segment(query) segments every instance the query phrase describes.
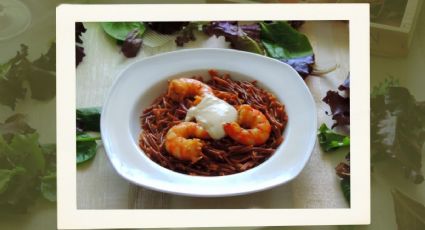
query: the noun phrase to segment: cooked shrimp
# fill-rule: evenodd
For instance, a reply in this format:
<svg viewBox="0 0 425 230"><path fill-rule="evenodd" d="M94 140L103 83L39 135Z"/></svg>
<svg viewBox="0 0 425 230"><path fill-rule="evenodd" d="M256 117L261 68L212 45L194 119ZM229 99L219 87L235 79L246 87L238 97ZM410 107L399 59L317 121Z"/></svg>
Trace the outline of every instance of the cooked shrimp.
<svg viewBox="0 0 425 230"><path fill-rule="evenodd" d="M203 142L199 139L208 139L209 137L208 133L201 126L196 123L192 122L183 122L170 128L166 135L165 143L165 147L167 151L175 157L181 160L186 160L194 162L198 161L201 157ZM192 137L194 139L188 139Z"/></svg>
<svg viewBox="0 0 425 230"><path fill-rule="evenodd" d="M223 126L225 133L235 141L245 145L260 145L266 142L269 137L271 130L271 126L265 115L260 111L255 109L250 106L245 104L246 105L241 105L237 108L238 112L238 117L236 122L227 123ZM241 125L248 128L248 129L241 127Z"/></svg>
<svg viewBox="0 0 425 230"><path fill-rule="evenodd" d="M170 80L168 88L168 94L167 95L175 101L182 101L185 97L201 96L201 97L206 94L212 94L213 92L211 88L206 84L200 81L194 79L186 78L180 78L178 79Z"/></svg>

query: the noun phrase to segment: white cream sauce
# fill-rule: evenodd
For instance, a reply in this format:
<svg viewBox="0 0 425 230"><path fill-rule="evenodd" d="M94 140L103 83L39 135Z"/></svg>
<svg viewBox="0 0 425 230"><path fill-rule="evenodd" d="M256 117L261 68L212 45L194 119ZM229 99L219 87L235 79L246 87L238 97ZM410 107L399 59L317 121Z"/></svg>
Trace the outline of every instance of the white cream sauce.
<svg viewBox="0 0 425 230"><path fill-rule="evenodd" d="M224 101L218 98L213 95L207 94L203 98L199 104L189 109L186 116L185 121L190 121L196 118L196 122L199 124L209 133L210 137L216 140L223 138L226 134L223 128L223 124L236 121L237 119L237 112L235 108L231 105Z"/></svg>

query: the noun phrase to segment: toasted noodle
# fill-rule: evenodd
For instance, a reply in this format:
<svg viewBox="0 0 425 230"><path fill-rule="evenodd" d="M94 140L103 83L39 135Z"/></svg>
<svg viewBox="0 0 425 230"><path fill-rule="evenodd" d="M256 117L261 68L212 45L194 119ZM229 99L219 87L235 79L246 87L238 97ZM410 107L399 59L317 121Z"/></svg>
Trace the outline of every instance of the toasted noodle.
<svg viewBox="0 0 425 230"><path fill-rule="evenodd" d="M206 82L213 90L216 96L234 106L244 104L249 104L254 108L261 111L267 118L272 126L272 130L267 142L259 146L247 146L238 143L228 137L223 138L219 140L203 140L204 144L202 151L202 158L198 161L194 163L177 159L167 152L164 145L165 136L170 128L179 123L184 121L187 111L192 105L193 99L187 98L180 102L176 102L169 98L165 93L156 99L151 106L144 110L140 118L141 126L143 130L140 135L139 140L139 145L150 159L162 166L171 170L182 173L191 175L210 176L218 176L239 173L257 166L273 155L276 149L282 142L283 138L282 134L286 126L288 118L284 106L270 93L256 86L256 82L240 81L233 81L228 74L219 77L217 71L209 71L212 79ZM193 77L196 79L203 81L201 77Z"/></svg>

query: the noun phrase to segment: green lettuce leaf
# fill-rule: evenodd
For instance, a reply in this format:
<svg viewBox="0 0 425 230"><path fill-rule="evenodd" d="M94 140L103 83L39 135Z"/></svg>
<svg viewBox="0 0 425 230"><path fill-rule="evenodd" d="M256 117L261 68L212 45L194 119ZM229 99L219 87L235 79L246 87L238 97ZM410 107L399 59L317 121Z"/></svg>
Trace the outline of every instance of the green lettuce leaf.
<svg viewBox="0 0 425 230"><path fill-rule="evenodd" d="M40 188L42 194L45 199L49 201L54 202L56 201L56 172L53 172L49 174L43 177L42 176Z"/></svg>
<svg viewBox="0 0 425 230"><path fill-rule="evenodd" d="M345 198L349 203L350 201L350 195L351 197L350 193L351 191L350 182L350 178L345 179L345 178L340 181L340 183L341 189Z"/></svg>
<svg viewBox="0 0 425 230"><path fill-rule="evenodd" d="M129 33L135 29L139 29L138 30L141 36L145 31L146 29L144 24L140 22L102 22L101 25L104 31L110 36L115 39L119 41L124 41Z"/></svg>
<svg viewBox="0 0 425 230"><path fill-rule="evenodd" d="M26 168L27 172L35 175L39 175L44 173L46 163L44 157L43 152L40 145L38 141L39 137L38 133L34 133L25 135L19 134L15 135L11 141L8 145L9 150L7 153L8 158L13 160L15 165L20 165Z"/></svg>
<svg viewBox="0 0 425 230"><path fill-rule="evenodd" d="M22 44L20 49L14 57L4 64L0 65L0 104L8 106L14 111L17 102L24 99L28 90L24 86L24 82L28 82L29 88L31 91L31 98L38 100L51 100L55 95L56 91L55 82L56 80L54 71L55 67L55 43L52 43L47 53L40 56L39 58L32 62L27 59L28 53L28 47Z"/></svg>
<svg viewBox="0 0 425 230"><path fill-rule="evenodd" d="M292 27L286 22L280 21L269 23L260 23L261 29L261 41L267 52L269 56L278 59L291 59L314 55L313 54L313 50L311 45L307 37Z"/></svg>
<svg viewBox="0 0 425 230"><path fill-rule="evenodd" d="M39 195L40 176L44 175L46 163L43 153L38 141L38 133L33 133L29 134L15 134L9 143L0 135L0 167L2 174L2 191L0 195L0 209L4 210L8 210L12 212L26 212L27 208L32 204Z"/></svg>
<svg viewBox="0 0 425 230"><path fill-rule="evenodd" d="M245 51L259 54L264 55L264 51L260 44L250 37L248 36L242 36L238 37L235 37L232 44L235 49L241 50Z"/></svg>
<svg viewBox="0 0 425 230"><path fill-rule="evenodd" d="M387 94L388 92L388 88L392 87L396 87L400 85L399 81L393 77L391 76L388 78L384 79L384 81L373 87L372 91L371 92L371 97L374 98L378 96L382 96Z"/></svg>
<svg viewBox="0 0 425 230"><path fill-rule="evenodd" d="M36 199L42 195L47 199L53 201L55 196L56 180L53 178L56 173L56 146L51 144L40 145L38 133L25 122L23 114L17 114L8 118L4 123L0 123L0 214L19 213L23 213L27 212L28 207L33 204Z"/></svg>
<svg viewBox="0 0 425 230"><path fill-rule="evenodd" d="M8 141L10 141L14 134L21 134L34 133L35 129L31 128L25 121L25 115L21 114L16 114L6 119L4 123L0 123L0 135L1 135Z"/></svg>
<svg viewBox="0 0 425 230"><path fill-rule="evenodd" d="M80 164L88 161L92 159L93 159L96 154L97 150L97 145L96 140L100 140L100 136L94 137L86 133L77 133L77 164Z"/></svg>
<svg viewBox="0 0 425 230"><path fill-rule="evenodd" d="M82 164L80 163L86 162L94 158L96 154L97 150L97 145L96 141L101 139L100 136L92 136L87 132L100 132L100 127L101 107L91 107L89 108L81 108L76 110L76 119L77 139L76 143L77 147L77 154L76 152L77 160L77 164Z"/></svg>
<svg viewBox="0 0 425 230"><path fill-rule="evenodd" d="M89 108L81 108L76 110L77 128L77 130L84 131L89 131L100 132L100 126L101 108L99 107L91 107Z"/></svg>
<svg viewBox="0 0 425 230"><path fill-rule="evenodd" d="M319 142L322 148L325 152L328 152L333 151L342 147L345 147L350 145L350 138L347 136L335 133L326 126L326 124L322 124L318 131L318 134Z"/></svg>
<svg viewBox="0 0 425 230"><path fill-rule="evenodd" d="M1 194L6 191L9 185L10 181L12 181L13 177L16 175L17 175L21 174L25 172L25 169L19 166L12 169L0 169L0 194Z"/></svg>
<svg viewBox="0 0 425 230"><path fill-rule="evenodd" d="M14 57L5 63L0 66L0 103L9 107L14 110L18 100L24 100L26 93L26 89L24 88L22 83L25 78L24 76L26 72L27 66L25 60L28 54L28 47L25 45L21 45L21 48Z"/></svg>
<svg viewBox="0 0 425 230"><path fill-rule="evenodd" d="M45 145L41 145L41 147L44 157L46 161L45 171L45 175L55 174L56 172L56 144L43 144Z"/></svg>

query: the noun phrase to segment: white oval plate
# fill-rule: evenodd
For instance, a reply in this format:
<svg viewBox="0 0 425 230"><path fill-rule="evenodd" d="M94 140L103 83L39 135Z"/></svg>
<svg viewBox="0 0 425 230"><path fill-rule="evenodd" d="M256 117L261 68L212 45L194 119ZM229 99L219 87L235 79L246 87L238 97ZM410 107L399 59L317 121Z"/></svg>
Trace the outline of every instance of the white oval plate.
<svg viewBox="0 0 425 230"><path fill-rule="evenodd" d="M308 88L296 71L288 65L267 57L246 52L227 49L192 49L165 53L141 60L132 64L121 72L110 91L107 99L103 107L101 119L101 133L106 152L113 166L119 175L136 184L155 190L174 194L206 197L239 195L264 190L287 182L295 178L301 171L308 161L315 143L316 137L317 124L315 104ZM288 117L288 124L284 133L284 141L278 148L273 156L259 166L241 173L227 176L206 177L200 176L190 176L172 171L157 164L148 158L138 146L138 136L141 130L139 119L142 110L150 105L156 97L166 92L167 88L167 80L181 76L190 77L196 74L207 76L208 69L215 69L222 73L228 72L235 80L257 80L260 86L273 93L279 100L285 104Z"/></svg>

